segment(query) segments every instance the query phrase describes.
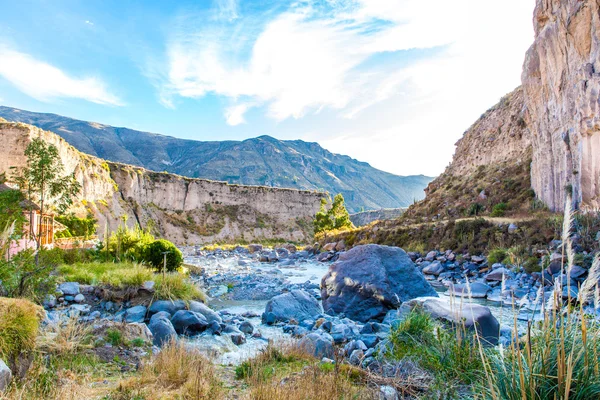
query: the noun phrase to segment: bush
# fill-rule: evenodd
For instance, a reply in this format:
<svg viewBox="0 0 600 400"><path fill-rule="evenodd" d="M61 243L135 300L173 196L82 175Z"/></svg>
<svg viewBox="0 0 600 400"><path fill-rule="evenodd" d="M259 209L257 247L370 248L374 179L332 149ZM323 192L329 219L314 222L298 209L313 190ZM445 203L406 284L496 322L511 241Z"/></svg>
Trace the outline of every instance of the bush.
<svg viewBox="0 0 600 400"><path fill-rule="evenodd" d="M21 299L0 298L0 358L6 360L11 369L15 372L19 363L19 356L24 355L29 356L35 348L37 335L38 335L39 324L43 310L39 307L29 301Z"/></svg>
<svg viewBox="0 0 600 400"><path fill-rule="evenodd" d="M0 260L0 278L5 297L26 298L37 303L41 302L47 294L53 291L55 286L55 277L49 273L57 266L54 259L45 261L40 256L40 265L36 266L33 250L24 250L6 261L3 256Z"/></svg>
<svg viewBox="0 0 600 400"><path fill-rule="evenodd" d="M523 267L525 271L526 272L530 274L534 272L541 272L540 260L536 257L530 257L524 262Z"/></svg>
<svg viewBox="0 0 600 400"><path fill-rule="evenodd" d="M164 252L168 252L166 259L166 269L170 272L175 271L183 264L183 257L181 251L172 243L164 239L158 239L144 246L142 250L142 256L143 260L159 271L162 271L164 264Z"/></svg>
<svg viewBox="0 0 600 400"><path fill-rule="evenodd" d="M488 264L492 265L496 263L501 263L506 259L508 254L506 250L501 248L497 248L492 250L491 250L488 255Z"/></svg>
<svg viewBox="0 0 600 400"><path fill-rule="evenodd" d="M501 217L505 215L505 214L508 209L508 205L505 203L497 203L493 208L491 214L492 217Z"/></svg>
<svg viewBox="0 0 600 400"><path fill-rule="evenodd" d="M54 219L67 227L67 229L54 235L58 238L63 237L84 237L86 239L95 234L97 226L97 221L92 214L88 214L85 218L80 218L71 213L69 215L57 216Z"/></svg>

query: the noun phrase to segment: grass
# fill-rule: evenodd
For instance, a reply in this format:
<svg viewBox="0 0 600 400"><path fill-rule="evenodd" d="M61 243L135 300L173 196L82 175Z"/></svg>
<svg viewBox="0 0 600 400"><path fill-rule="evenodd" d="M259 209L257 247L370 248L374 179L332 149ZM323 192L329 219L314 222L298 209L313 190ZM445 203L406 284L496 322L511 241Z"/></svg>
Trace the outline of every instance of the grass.
<svg viewBox="0 0 600 400"><path fill-rule="evenodd" d="M367 386L367 373L357 368L339 363L333 364L323 364L318 360L298 349L298 347L290 343L271 344L257 356L245 362L236 369L236 375L239 379L243 379L248 386L247 394L241 398L257 400L276 400L280 399L301 400L323 399L328 400L353 399L378 399L375 392Z"/></svg>
<svg viewBox="0 0 600 400"><path fill-rule="evenodd" d="M4 359L11 369L14 369L18 362L18 358L22 354L30 355L35 348L42 311L40 307L26 300L22 299L0 298L0 358Z"/></svg>
<svg viewBox="0 0 600 400"><path fill-rule="evenodd" d="M206 298L203 292L188 279L183 275L174 271L173 273L168 273L163 276L162 274L157 274L154 276L155 286L155 298L167 300L182 300L186 301L193 300L200 300L204 302Z"/></svg>
<svg viewBox="0 0 600 400"><path fill-rule="evenodd" d="M78 263L71 265L64 265L59 267L58 271L65 281L74 281L84 284L103 285L107 285L115 287L138 286L142 285L146 281L153 280L154 276L152 270L146 268L140 264L128 262L113 263L107 262L94 262L92 263Z"/></svg>
<svg viewBox="0 0 600 400"><path fill-rule="evenodd" d="M140 264L128 262L114 263L105 263L95 262L93 263L81 263L59 266L58 271L64 281L74 281L85 284L104 285L116 288L138 287L147 281L155 281L155 299L205 300L204 294L183 274L176 272L164 274L156 273Z"/></svg>
<svg viewBox="0 0 600 400"><path fill-rule="evenodd" d="M214 366L211 361L205 358L198 350L187 348L183 342L171 341L168 345L164 346L156 356L142 366L139 375L121 382L116 390L106 398L111 400L140 399L148 400L161 399L205 399L217 400L223 398L224 390L222 383L218 377Z"/></svg>

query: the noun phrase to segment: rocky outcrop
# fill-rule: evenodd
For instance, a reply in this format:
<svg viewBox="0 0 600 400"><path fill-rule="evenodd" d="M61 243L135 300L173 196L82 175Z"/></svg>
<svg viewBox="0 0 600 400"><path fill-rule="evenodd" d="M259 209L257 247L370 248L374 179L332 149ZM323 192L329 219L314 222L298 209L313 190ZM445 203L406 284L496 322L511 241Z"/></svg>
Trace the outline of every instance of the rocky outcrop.
<svg viewBox="0 0 600 400"><path fill-rule="evenodd" d="M321 294L324 311L333 315L342 313L347 317L356 321L365 322L373 320L382 320L389 310L398 308L402 302L421 296L437 296L436 292L427 281L404 250L394 247L371 244L358 246L346 252L340 254L338 261L331 265L327 274L322 278L321 287Z"/></svg>
<svg viewBox="0 0 600 400"><path fill-rule="evenodd" d="M585 208L600 208L600 0L537 0L534 17L535 41L527 53L522 76L527 111L525 119L531 130L533 147L533 157L531 174L533 187L538 197L552 209L557 210L562 208L567 194L572 193L575 204Z"/></svg>
<svg viewBox="0 0 600 400"><path fill-rule="evenodd" d="M375 221L392 220L397 218L401 216L407 208L394 208L392 209L387 209L373 210L356 213L350 215L350 219L355 226L358 227L367 225Z"/></svg>
<svg viewBox="0 0 600 400"><path fill-rule="evenodd" d="M72 172L83 187L74 210L82 214L92 211L99 222L99 235L103 234L106 227L113 231L127 217L127 224L131 226L138 223L143 227L152 225L158 234L178 244L214 242L281 238L286 240L301 241L311 236L311 221L318 209L324 193L257 186L230 185L224 182L187 178L173 174L152 172L142 168L109 162L81 153L57 135L27 124L6 122L0 119L0 138L4 146L0 150L0 171L11 175L11 167L25 166L24 150L33 138L39 137L57 146L67 174Z"/></svg>

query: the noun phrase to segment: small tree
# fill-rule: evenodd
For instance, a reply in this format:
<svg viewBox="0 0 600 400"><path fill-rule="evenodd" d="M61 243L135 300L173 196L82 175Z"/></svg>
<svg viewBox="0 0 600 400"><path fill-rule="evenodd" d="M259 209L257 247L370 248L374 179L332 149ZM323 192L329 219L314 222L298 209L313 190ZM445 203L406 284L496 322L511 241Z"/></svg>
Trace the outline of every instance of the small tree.
<svg viewBox="0 0 600 400"><path fill-rule="evenodd" d="M64 167L60 158L57 147L39 138L35 138L29 144L24 153L27 158L27 165L19 170L13 177L27 198L31 222L33 218L33 204L38 203L40 210L40 216L44 214L49 207L53 207L62 215L73 203L73 198L80 192L80 184L75 180L74 175L64 175ZM36 245L38 251L42 242L39 234L35 234L35 230L32 226L30 230ZM41 232L42 218L40 218L37 233ZM36 252L36 266L40 265L38 252Z"/></svg>
<svg viewBox="0 0 600 400"><path fill-rule="evenodd" d="M330 209L326 209L327 202L325 199L321 199L321 205L320 209L317 213L313 222L315 233L319 233L336 229L352 229L354 226L351 221L347 210L345 206L345 201L343 195L340 193L335 196Z"/></svg>
<svg viewBox="0 0 600 400"><path fill-rule="evenodd" d="M143 259L153 267L159 271L162 271L164 266L164 253L166 253L166 269L170 272L175 271L183 264L183 256L181 252L174 244L167 240L161 239L152 242L144 246L142 250Z"/></svg>

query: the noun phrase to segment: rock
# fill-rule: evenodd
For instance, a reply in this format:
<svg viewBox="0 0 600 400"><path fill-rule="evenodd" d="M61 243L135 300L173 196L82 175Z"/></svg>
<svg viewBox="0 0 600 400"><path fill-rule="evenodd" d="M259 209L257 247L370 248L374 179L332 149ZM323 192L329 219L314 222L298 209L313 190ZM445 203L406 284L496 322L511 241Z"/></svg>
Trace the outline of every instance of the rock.
<svg viewBox="0 0 600 400"><path fill-rule="evenodd" d="M336 244L335 249L335 251L340 252L345 250L346 249L346 245L344 241L345 240L341 240Z"/></svg>
<svg viewBox="0 0 600 400"><path fill-rule="evenodd" d="M351 355L353 351L357 350L361 350L365 351L369 348L365 345L365 343L360 340L353 340L349 342L344 346L344 351L347 357Z"/></svg>
<svg viewBox="0 0 600 400"><path fill-rule="evenodd" d="M328 243L323 246L322 251L324 252L328 252L335 251L336 245L337 247L337 242L331 242L333 243Z"/></svg>
<svg viewBox="0 0 600 400"><path fill-rule="evenodd" d="M215 321L211 321L213 322L210 322L208 327L207 330L214 335L221 335L222 331L222 328L220 324Z"/></svg>
<svg viewBox="0 0 600 400"><path fill-rule="evenodd" d="M82 293L78 294L74 297L74 301L77 303L83 303L85 301L85 297Z"/></svg>
<svg viewBox="0 0 600 400"><path fill-rule="evenodd" d="M321 287L321 293L322 301L325 312L335 314L344 313L346 317L356 321L364 322L383 319L389 309L398 307L403 301L422 296L437 296L437 294L405 252L400 248L371 244L358 246L340 255L338 261L331 265L327 274L322 278Z"/></svg>
<svg viewBox="0 0 600 400"><path fill-rule="evenodd" d="M580 278L588 272L586 269L576 265L574 265L571 269L570 276L571 278L576 279Z"/></svg>
<svg viewBox="0 0 600 400"><path fill-rule="evenodd" d="M12 379L12 373L10 369L2 359L0 359L0 392L4 391L9 385Z"/></svg>
<svg viewBox="0 0 600 400"><path fill-rule="evenodd" d="M471 259L472 262L477 264L481 264L481 263L485 262L485 257L481 256L472 256Z"/></svg>
<svg viewBox="0 0 600 400"><path fill-rule="evenodd" d="M203 303L196 301L189 301L189 310L202 314L206 319L209 323L213 321L218 323L222 323L222 319L219 314Z"/></svg>
<svg viewBox="0 0 600 400"><path fill-rule="evenodd" d="M396 389L391 386L381 386L379 389L379 400L398 400L399 398L398 394L396 390Z"/></svg>
<svg viewBox="0 0 600 400"><path fill-rule="evenodd" d="M153 335L149 328L145 323L141 322L135 322L133 323L129 323L122 327L121 327L124 333L124 338L128 340L132 340L137 338L141 338L146 342L151 342L153 339Z"/></svg>
<svg viewBox="0 0 600 400"><path fill-rule="evenodd" d="M547 268L547 271L552 275L554 275L560 273L563 267L567 268L566 267L566 265L564 267L563 265L560 259L556 260L551 261Z"/></svg>
<svg viewBox="0 0 600 400"><path fill-rule="evenodd" d="M489 308L476 304L452 304L439 298L431 297L423 297L414 299L402 304L400 311L400 315L405 315L411 311L414 307L418 307L429 314L434 318L451 325L464 324L466 329L471 330L477 329L483 341L487 344L496 345L498 342L500 326L498 321L492 314Z"/></svg>
<svg viewBox="0 0 600 400"><path fill-rule="evenodd" d="M173 326L178 334L182 334L190 336L201 333L207 328L209 324L205 317L201 314L197 312L186 310L180 310L175 313L171 319Z"/></svg>
<svg viewBox="0 0 600 400"><path fill-rule="evenodd" d="M64 295L73 296L74 296L80 293L80 286L78 282L66 282L61 284L60 284L58 288Z"/></svg>
<svg viewBox="0 0 600 400"><path fill-rule="evenodd" d="M359 340L363 342L367 348L374 348L377 344L379 342L380 338L378 335L374 334L362 334L359 336Z"/></svg>
<svg viewBox="0 0 600 400"><path fill-rule="evenodd" d="M277 321L277 316L272 312L265 312L262 317L262 321L267 325L272 325L276 323Z"/></svg>
<svg viewBox="0 0 600 400"><path fill-rule="evenodd" d="M142 322L144 321L147 310L146 306L138 305L140 306L136 306L126 309L125 314L125 322L130 323L135 323Z"/></svg>
<svg viewBox="0 0 600 400"><path fill-rule="evenodd" d="M443 265L438 261L435 261L430 264L424 268L422 270L423 274L433 275L438 276L443 272L445 271L445 269Z"/></svg>
<svg viewBox="0 0 600 400"><path fill-rule="evenodd" d="M437 256L437 252L435 251L429 251L425 257L425 261L429 261L430 262L434 261Z"/></svg>
<svg viewBox="0 0 600 400"><path fill-rule="evenodd" d="M45 298L43 302L43 307L47 309L51 309L55 307L56 307L57 301L56 297L54 295L50 294L48 294Z"/></svg>
<svg viewBox="0 0 600 400"><path fill-rule="evenodd" d="M170 301L172 300L157 300L152 303L148 310L149 315L153 315L159 312L167 312L171 315L174 315L178 311L186 309L186 305L184 301L180 300Z"/></svg>
<svg viewBox="0 0 600 400"><path fill-rule="evenodd" d="M263 247L261 244L251 244L247 246L247 247L250 253L254 253L257 252L262 251Z"/></svg>
<svg viewBox="0 0 600 400"><path fill-rule="evenodd" d="M239 346L245 343L246 343L246 338L244 334L240 333L232 333L229 335L232 341L235 345Z"/></svg>
<svg viewBox="0 0 600 400"><path fill-rule="evenodd" d="M364 354L363 350L359 349L353 351L349 358L350 365L351 364L357 366L361 364L361 363L364 358Z"/></svg>
<svg viewBox="0 0 600 400"><path fill-rule="evenodd" d="M173 338L177 338L177 334L170 320L170 313L163 311L157 313L153 315L148 326L153 336L153 344L160 347L164 344L169 342Z"/></svg>
<svg viewBox="0 0 600 400"><path fill-rule="evenodd" d="M146 281L142 284L141 288L149 292L153 292L154 291L155 283L154 281Z"/></svg>
<svg viewBox="0 0 600 400"><path fill-rule="evenodd" d="M478 282L473 282L469 284L469 287L465 284L454 284L449 287L449 292L454 295L461 297L485 298L492 289L491 287L485 284ZM469 292L469 288L470 286L470 294Z"/></svg>
<svg viewBox="0 0 600 400"><path fill-rule="evenodd" d="M508 233L511 234L515 233L518 229L518 226L516 224L512 223L508 226Z"/></svg>
<svg viewBox="0 0 600 400"><path fill-rule="evenodd" d="M245 334L250 335L254 332L254 328L253 324L248 321L244 321L239 327L239 330Z"/></svg>
<svg viewBox="0 0 600 400"><path fill-rule="evenodd" d="M322 308L315 298L305 291L301 290L293 290L293 291L276 296L269 300L266 306L263 315L263 320L266 323L274 317L276 322L285 322L294 319L298 321L309 319L315 320L322 312ZM274 314L271 316L268 314Z"/></svg>
<svg viewBox="0 0 600 400"><path fill-rule="evenodd" d="M302 338L298 343L299 348L317 358L321 359L325 357L330 359L334 359L334 352L333 341L329 338L323 334L315 333L310 333Z"/></svg>

